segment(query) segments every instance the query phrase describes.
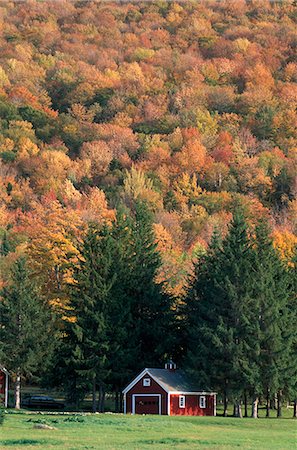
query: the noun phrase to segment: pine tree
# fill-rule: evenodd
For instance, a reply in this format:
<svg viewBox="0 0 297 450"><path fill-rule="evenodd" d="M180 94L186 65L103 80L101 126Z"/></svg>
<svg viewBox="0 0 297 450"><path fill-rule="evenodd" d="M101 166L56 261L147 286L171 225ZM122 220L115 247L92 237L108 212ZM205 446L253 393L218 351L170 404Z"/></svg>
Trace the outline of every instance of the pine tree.
<svg viewBox="0 0 297 450"><path fill-rule="evenodd" d="M256 366L253 355L257 352L257 348L252 338L252 322L251 311L253 303L252 295L251 272L253 260L253 252L251 248L246 223L242 213L239 209L235 214L230 226L228 235L220 247L218 236L214 237L208 256L196 267L196 276L189 293L189 299L190 309L188 313L190 317L189 366L196 359L197 376L201 381L208 382L208 386L222 390L224 394L224 414L227 415L227 397L232 394L237 404L238 415L241 415L240 401L243 393L243 389L248 387L253 383L254 373Z"/></svg>
<svg viewBox="0 0 297 450"><path fill-rule="evenodd" d="M134 366L138 356L138 346L136 346L131 335L133 328L132 305L132 300L128 288L131 282L131 277L133 277L132 260L134 256L134 250L131 244L132 238L132 222L130 217L126 212L119 209L117 216L111 231L114 244L114 254L112 264L112 273L116 275L116 281L113 286L109 305L110 337L110 374L109 381L116 394L115 411L120 412L120 394L121 390L128 382L134 374Z"/></svg>
<svg viewBox="0 0 297 450"><path fill-rule="evenodd" d="M188 371L193 378L207 388L211 388L224 387L225 399L225 410L227 401L227 383L224 374L217 370L218 365L217 362L221 355L218 349L212 343L214 332L217 328L218 324L218 315L221 307L220 300L215 294L214 289L214 281L218 269L217 263L221 250L221 236L216 229L208 251L195 265L195 271L188 290L185 306L182 308L184 321L183 329L185 333L185 345L187 352L185 363Z"/></svg>
<svg viewBox="0 0 297 450"><path fill-rule="evenodd" d="M108 375L108 358L110 345L108 335L109 322L108 313L108 305L110 294L115 278L111 273L113 244L108 227L99 230L96 225L90 225L82 249L82 259L74 274L75 283L71 291L71 300L70 304L73 316L73 320L69 322L69 327L66 340L71 348L68 361L69 369L73 368L75 376L72 375L72 381L79 385L82 392L89 388L92 388L93 404L93 412L97 411L97 387L102 391Z"/></svg>
<svg viewBox="0 0 297 450"><path fill-rule="evenodd" d="M138 356L134 363L134 368L136 371L149 365L153 365L160 364L165 354L171 352L171 332L173 331L171 317L171 298L162 291L162 285L157 284L155 280L161 261L152 227L152 217L145 203L137 202L135 208L135 214L132 223L132 239L130 244L133 251L131 260L130 275L128 282L127 289L131 304L132 323L131 338L135 346L138 350Z"/></svg>
<svg viewBox="0 0 297 450"><path fill-rule="evenodd" d="M119 394L122 388L134 374L145 366L159 364L165 353L170 352L171 299L162 292L162 286L155 283L155 276L160 263L160 258L156 248L155 239L152 229L151 217L145 205L137 204L134 217L128 213L120 212L111 228L98 229L95 225L91 227L82 249L82 260L74 274L75 284L71 296L71 304L74 320L69 323L63 349L65 357L62 366L61 374L68 374L70 378L64 377L63 385L68 384L69 399L75 388L79 401L92 385L95 398L95 385L103 386L108 383L116 392L116 410L119 410ZM94 399L94 411L96 403Z"/></svg>
<svg viewBox="0 0 297 450"><path fill-rule="evenodd" d="M294 401L293 413L293 417L297 419L297 366L296 362L297 346L297 337L296 332L293 335L292 345L291 346L290 369L286 373L286 385L289 397ZM293 330L297 330L297 248L296 246L289 271L291 292L289 307L290 314L291 318L290 322L290 326Z"/></svg>
<svg viewBox="0 0 297 450"><path fill-rule="evenodd" d="M269 407L271 395L278 391L278 416L281 416L281 404L283 391L287 374L293 371L295 364L292 360L292 348L295 331L293 316L293 310L290 303L291 299L291 291L288 271L282 262L276 250L274 249L272 241L269 235L270 231L266 223L262 222L256 227L256 238L255 242L256 252L256 258L254 268L255 295L257 299L258 308L255 320L259 321L260 332L258 338L260 347L259 366L262 391L267 400L267 410L266 415L269 416Z"/></svg>
<svg viewBox="0 0 297 450"><path fill-rule="evenodd" d="M11 373L15 374L16 378L15 389L15 407L19 410L21 399L21 379L41 372L40 367L45 368L54 347L55 340L52 326L53 324L51 311L42 298L38 288L32 280L32 275L26 265L26 260L22 257L16 261L12 269L11 282L2 292L2 301L0 301L0 314L1 318L0 337L1 346L0 349L0 356L1 360L6 366Z"/></svg>

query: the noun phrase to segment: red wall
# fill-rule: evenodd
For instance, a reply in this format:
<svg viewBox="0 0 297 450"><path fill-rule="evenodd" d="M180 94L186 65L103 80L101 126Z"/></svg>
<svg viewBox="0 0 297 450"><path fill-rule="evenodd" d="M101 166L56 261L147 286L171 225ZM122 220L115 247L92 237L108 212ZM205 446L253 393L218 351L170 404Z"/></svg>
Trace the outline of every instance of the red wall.
<svg viewBox="0 0 297 450"><path fill-rule="evenodd" d="M206 395L206 408L199 408L199 395L185 395L186 399L185 404L185 408L179 408L179 394L172 394L170 397L170 415L183 415L206 416L214 416L214 396Z"/></svg>
<svg viewBox="0 0 297 450"><path fill-rule="evenodd" d="M5 373L0 370L0 403L4 403L5 399L5 386L6 378Z"/></svg>
<svg viewBox="0 0 297 450"><path fill-rule="evenodd" d="M126 395L126 413L132 413L132 394L161 394L161 414L167 414L167 394L152 378L147 375L145 375L136 383ZM150 378L151 382L151 386L147 387L143 387L143 378Z"/></svg>

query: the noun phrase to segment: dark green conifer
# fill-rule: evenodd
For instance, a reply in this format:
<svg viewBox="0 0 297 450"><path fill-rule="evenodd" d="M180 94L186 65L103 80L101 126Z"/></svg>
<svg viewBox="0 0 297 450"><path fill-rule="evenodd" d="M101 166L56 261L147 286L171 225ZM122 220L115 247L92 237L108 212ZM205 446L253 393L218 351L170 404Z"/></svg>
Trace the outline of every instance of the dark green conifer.
<svg viewBox="0 0 297 450"><path fill-rule="evenodd" d="M257 312L255 318L259 323L260 333L256 340L258 341L260 346L259 365L259 374L263 393L267 399L267 411L266 415L269 416L269 411L270 397L276 392L278 392L278 416L281 416L281 399L285 384L285 380L293 363L296 369L296 364L292 360L292 348L295 332L292 303L289 274L287 269L281 260L276 250L274 249L269 228L265 222L261 222L256 229L256 237L255 241L256 257L254 269L255 296L257 299Z"/></svg>
<svg viewBox="0 0 297 450"><path fill-rule="evenodd" d="M109 322L108 313L110 294L115 278L111 271L113 252L113 243L108 228L98 229L97 225L90 225L82 247L81 260L74 273L74 285L71 291L71 305L73 320L69 323L69 327L67 339L70 343L71 348L69 364L74 370L76 374L75 380L82 382L84 387L92 388L93 402L93 413L98 409L96 394L98 386L101 392L106 381L109 363L108 358L110 345L108 336Z"/></svg>
<svg viewBox="0 0 297 450"><path fill-rule="evenodd" d="M22 257L16 261L12 269L11 278L11 283L5 288L1 294L0 309L0 319L1 324L0 331L0 360L15 377L15 408L20 409L21 393L21 379L33 375L38 376L45 370L54 345L55 339L53 331L53 326L52 315L50 309L43 299L38 288L32 279L32 275L26 265L26 260Z"/></svg>
<svg viewBox="0 0 297 450"><path fill-rule="evenodd" d="M247 227L243 214L239 209L235 214L229 229L229 233L220 246L218 237L214 236L208 255L197 265L194 281L190 290L189 300L191 305L188 315L191 324L190 329L191 337L189 343L189 366L193 365L193 359L197 359L194 366L197 371L197 378L211 387L224 392L224 414L227 414L227 398L232 394L238 406L238 414L240 414L240 400L244 390L251 382L251 362L247 352L255 352L252 348L250 327L252 305L250 277L253 259L253 252L250 245Z"/></svg>

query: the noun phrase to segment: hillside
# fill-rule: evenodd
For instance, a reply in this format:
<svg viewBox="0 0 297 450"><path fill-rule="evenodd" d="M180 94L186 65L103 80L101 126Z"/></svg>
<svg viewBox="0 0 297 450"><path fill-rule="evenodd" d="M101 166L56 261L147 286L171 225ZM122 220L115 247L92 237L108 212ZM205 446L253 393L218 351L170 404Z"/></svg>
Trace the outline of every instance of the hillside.
<svg viewBox="0 0 297 450"><path fill-rule="evenodd" d="M294 2L243 1L167 2L124 2L123 3L54 1L0 2L0 146L1 166L0 195L1 283L5 286L11 264L19 255L26 254L35 272L45 278L48 296L57 302L61 302L63 287L71 277L71 265L78 257L77 243L81 238L88 222L112 223L117 208L132 210L136 199L146 201L154 217L154 226L162 262L157 281L166 281L165 289L178 296L182 294L194 260L205 252L214 229L219 228L224 234L236 205L242 205L252 226L262 216L272 224L274 242L285 260L290 260L296 243L297 103L297 12Z"/></svg>

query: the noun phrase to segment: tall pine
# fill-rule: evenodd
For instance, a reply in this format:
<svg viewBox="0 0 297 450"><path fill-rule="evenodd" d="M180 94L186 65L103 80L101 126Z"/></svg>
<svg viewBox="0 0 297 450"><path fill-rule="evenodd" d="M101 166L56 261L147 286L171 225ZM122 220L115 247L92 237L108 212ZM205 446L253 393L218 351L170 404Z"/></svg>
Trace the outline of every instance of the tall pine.
<svg viewBox="0 0 297 450"><path fill-rule="evenodd" d="M162 285L155 283L157 272L161 264L161 259L157 250L157 246L152 224L152 216L145 203L141 202L136 202L134 216L132 220L131 246L132 250L131 264L129 268L130 274L126 288L128 293L131 306L132 322L131 339L135 348L137 348L137 359L133 362L134 370L137 371L144 367L153 366L161 364L165 353L170 353L172 344L171 334L173 330L172 325L171 298L162 291Z"/></svg>
<svg viewBox="0 0 297 450"><path fill-rule="evenodd" d="M100 230L97 225L90 225L82 247L80 262L74 273L74 285L71 290L71 300L70 305L72 318L69 322L66 340L70 347L68 358L68 365L73 369L72 378L79 384L83 383L83 389L92 389L93 404L92 408L94 413L98 408L97 395L98 387L102 394L108 376L109 364L108 360L110 343L109 338L109 330L108 305L111 291L115 278L111 271L113 252L113 245L109 230L106 226Z"/></svg>
<svg viewBox="0 0 297 450"><path fill-rule="evenodd" d="M251 275L254 255L250 243L246 221L241 211L237 210L230 225L228 234L220 246L219 239L215 235L208 254L196 267L196 274L189 292L187 317L189 322L188 361L189 367L195 368L197 378L212 388L219 389L224 394L224 414L227 415L227 398L233 397L237 406L237 415L241 415L240 403L244 392L254 382L256 367L254 356L258 349L252 339L253 329L251 313L253 306Z"/></svg>
<svg viewBox="0 0 297 450"><path fill-rule="evenodd" d="M255 247L256 251L256 256L254 270L255 296L257 300L257 307L255 317L255 321L259 322L259 335L255 338L255 342L259 343L260 347L259 364L259 378L261 385L262 394L266 395L267 409L266 415L269 416L269 407L271 397L278 393L278 416L281 416L281 410L282 396L286 378L289 373L293 375L295 363L292 352L295 333L296 316L294 320L294 311L291 292L289 273L276 250L274 249L269 228L265 222L261 222L256 229Z"/></svg>
<svg viewBox="0 0 297 450"><path fill-rule="evenodd" d="M0 320L1 324L0 331L0 359L10 372L15 375L15 407L19 410L21 403L21 380L27 377L39 376L46 367L55 343L55 336L53 330L53 318L51 310L42 297L39 289L32 279L32 274L27 267L25 258L21 257L15 263L12 269L10 285L5 288L1 294L0 309Z"/></svg>

